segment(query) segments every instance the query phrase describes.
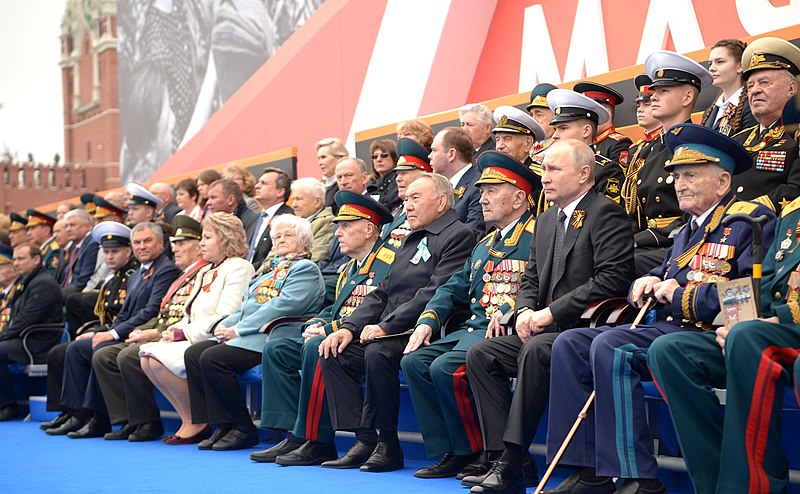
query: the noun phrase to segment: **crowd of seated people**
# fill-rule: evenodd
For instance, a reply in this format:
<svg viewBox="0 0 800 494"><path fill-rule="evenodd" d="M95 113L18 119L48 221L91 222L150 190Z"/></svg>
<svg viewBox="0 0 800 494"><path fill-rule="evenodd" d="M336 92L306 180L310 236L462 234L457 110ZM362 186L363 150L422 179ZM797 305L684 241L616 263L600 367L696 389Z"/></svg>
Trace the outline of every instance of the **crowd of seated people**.
<svg viewBox="0 0 800 494"><path fill-rule="evenodd" d="M518 493L540 481L528 448L549 406L547 461L551 461L568 435L572 438L559 463L575 472L552 493L663 493L643 399L642 383L655 379L667 403L696 492L781 492L790 480L781 442L779 413L785 388L800 376L800 176L797 122L783 120L798 91L800 49L785 40L761 37L750 44L722 39L712 47L709 68L672 51L657 51L646 58L645 72L632 80L641 139L634 142L616 131L613 118L624 97L611 87L585 80L569 90L542 83L532 90L527 110L471 104L459 109L459 124L436 131L420 119L398 123L397 138L371 141L368 162L351 155L340 138L322 138L315 145L321 176L295 178L277 167L247 168L234 164L171 184L126 184L124 192L81 196L79 205L63 203L52 213L31 209L0 220L0 421L18 418L22 411L7 364L14 362L48 363L47 407L59 416L40 426L48 435L197 445L200 450L222 451L257 448L260 435L236 378L259 363L263 369L260 428L286 431L285 440L249 456L254 462L384 472L405 466L398 434L400 370L405 374L427 454L437 462L414 472L420 478L455 477L473 493ZM759 320L721 326L718 284L761 275L753 243L761 237L765 253ZM591 328L580 317L591 303L626 295L630 304L650 312L634 332L626 326ZM158 389L175 408L180 426L166 435L153 392ZM354 433L353 446L341 457L332 443L336 430ZM710 108L695 108L699 94L714 85L720 93ZM69 341L58 330L22 337L33 324L64 325ZM586 402L592 404L574 438L569 430ZM710 388L728 388L725 414ZM465 309L468 315L447 329L448 317ZM692 112L703 114L699 125L691 123ZM753 427L765 435L753 440Z"/></svg>

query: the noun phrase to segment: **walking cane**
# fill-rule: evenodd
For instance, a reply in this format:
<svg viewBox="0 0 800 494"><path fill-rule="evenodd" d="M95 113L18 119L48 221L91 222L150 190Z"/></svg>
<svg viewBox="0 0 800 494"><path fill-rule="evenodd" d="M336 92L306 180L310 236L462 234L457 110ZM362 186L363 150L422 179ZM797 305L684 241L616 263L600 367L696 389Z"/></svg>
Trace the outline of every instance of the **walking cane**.
<svg viewBox="0 0 800 494"><path fill-rule="evenodd" d="M544 487L548 481L571 441L581 423L586 417L595 397L595 391L592 391L582 409L579 413L572 427L567 435L537 487L532 494L542 494ZM642 307L630 327L630 329L635 329L653 304L655 300L652 296L646 299Z"/></svg>

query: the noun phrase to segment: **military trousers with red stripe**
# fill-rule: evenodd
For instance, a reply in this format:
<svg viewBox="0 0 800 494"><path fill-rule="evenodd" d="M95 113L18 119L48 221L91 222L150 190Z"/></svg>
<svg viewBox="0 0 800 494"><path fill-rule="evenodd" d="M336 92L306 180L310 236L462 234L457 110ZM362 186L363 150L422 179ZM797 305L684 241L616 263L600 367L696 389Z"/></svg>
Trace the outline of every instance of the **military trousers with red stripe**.
<svg viewBox="0 0 800 494"><path fill-rule="evenodd" d="M653 375L668 404L688 470L697 493L716 493L747 492L752 493L783 492L788 484L788 464L781 441L780 416L786 386L791 384L791 373L800 349L800 325L748 321L735 325L726 338L724 356L713 332L677 334L662 337L653 344L648 357ZM726 404L723 415L718 398L711 388L726 388Z"/></svg>
<svg viewBox="0 0 800 494"><path fill-rule="evenodd" d="M401 367L408 386L412 402L428 456L432 458L447 453L464 456L480 452L483 448L473 396L467 381L466 370L466 350L457 350L453 348L460 342L456 339L448 339L448 341L434 342L429 346L423 346L402 358Z"/></svg>
<svg viewBox="0 0 800 494"><path fill-rule="evenodd" d="M536 334L523 343L517 335L502 336L477 342L467 351L467 373L477 406L485 451L499 451L505 449L505 443L527 447L532 441L542 416L547 407L550 385L550 361L553 342L559 332ZM512 393L509 383L510 378L517 378L515 391Z"/></svg>
<svg viewBox="0 0 800 494"><path fill-rule="evenodd" d="M318 362L319 358L318 349L324 337L318 336L305 341L301 338L280 338L267 341L262 354L262 396L261 427L291 430L295 436L311 441L326 443L334 443L334 435L325 394L325 384Z"/></svg>

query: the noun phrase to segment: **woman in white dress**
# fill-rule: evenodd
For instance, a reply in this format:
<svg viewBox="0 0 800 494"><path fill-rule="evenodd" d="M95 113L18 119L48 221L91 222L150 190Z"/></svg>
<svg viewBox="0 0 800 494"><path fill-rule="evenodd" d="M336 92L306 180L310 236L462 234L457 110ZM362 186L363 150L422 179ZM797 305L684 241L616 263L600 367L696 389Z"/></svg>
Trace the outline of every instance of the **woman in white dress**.
<svg viewBox="0 0 800 494"><path fill-rule="evenodd" d="M163 440L170 444L190 444L204 439L210 435L210 428L193 425L191 421L184 357L184 352L191 344L212 338L212 326L223 318L239 309L249 282L255 272L252 264L245 259L247 254L247 243L242 223L236 216L225 213L215 213L202 221L203 231L200 246L202 257L210 263L201 273L190 294L185 316L179 321L162 333L161 341L142 345L140 351L141 367L150 379L174 406L183 423L176 433Z"/></svg>

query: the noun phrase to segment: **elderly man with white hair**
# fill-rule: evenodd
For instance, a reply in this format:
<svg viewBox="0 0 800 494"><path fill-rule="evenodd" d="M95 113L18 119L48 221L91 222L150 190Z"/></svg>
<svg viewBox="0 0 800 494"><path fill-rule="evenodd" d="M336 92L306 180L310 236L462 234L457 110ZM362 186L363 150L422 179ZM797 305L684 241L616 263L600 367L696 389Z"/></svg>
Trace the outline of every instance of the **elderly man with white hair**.
<svg viewBox="0 0 800 494"><path fill-rule="evenodd" d="M320 180L309 177L305 177L295 180L291 185L291 205L296 216L309 220L313 235L313 241L310 249L311 255L310 260L317 263L328 254L333 237L333 216L332 208L324 206L326 193L326 189ZM275 256L275 248L274 245L267 255L268 259Z"/></svg>
<svg viewBox="0 0 800 494"><path fill-rule="evenodd" d="M475 163L479 155L486 151L495 149L495 141L492 135L492 130L494 126L493 116L491 110L485 106L480 104L469 104L459 108L459 119L461 128L469 134L473 144L474 151L471 163Z"/></svg>

